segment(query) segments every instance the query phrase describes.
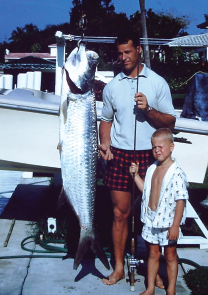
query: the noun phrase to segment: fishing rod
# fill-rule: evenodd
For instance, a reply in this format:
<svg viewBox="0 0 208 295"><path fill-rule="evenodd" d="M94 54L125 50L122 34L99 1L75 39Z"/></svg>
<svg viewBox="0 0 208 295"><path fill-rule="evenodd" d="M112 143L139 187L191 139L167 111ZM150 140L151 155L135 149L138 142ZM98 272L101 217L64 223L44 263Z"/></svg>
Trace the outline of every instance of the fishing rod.
<svg viewBox="0 0 208 295"><path fill-rule="evenodd" d="M135 174L133 176L132 199L132 229L131 248L131 258L129 258L128 262L130 270L130 291L135 291L135 270L137 266L138 266L140 262L142 263L143 261L135 258L135 251L136 247L135 238L135 214L134 210L135 196L135 185L136 185L134 180ZM134 163L136 163L136 145L137 125L137 113L135 109L135 120L134 139L134 146L133 155ZM137 82L136 93L138 93L139 83L139 70L141 62L141 57L139 52L138 58L137 77ZM140 29L139 32L139 47L138 45L139 49L141 44L140 41Z"/></svg>

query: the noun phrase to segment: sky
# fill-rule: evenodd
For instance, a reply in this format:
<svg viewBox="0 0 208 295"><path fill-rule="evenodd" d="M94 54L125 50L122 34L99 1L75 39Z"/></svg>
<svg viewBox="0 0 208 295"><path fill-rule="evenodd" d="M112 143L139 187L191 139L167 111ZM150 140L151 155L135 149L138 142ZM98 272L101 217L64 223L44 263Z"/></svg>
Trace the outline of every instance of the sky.
<svg viewBox="0 0 208 295"><path fill-rule="evenodd" d="M0 42L7 41L8 43L12 32L14 30L18 27L23 28L27 24L31 23L37 26L41 31L48 25L59 24L69 22L69 12L72 7L72 0L0 0ZM188 16L191 21L191 23L187 30L188 34L200 34L208 31L206 30L199 29L195 26L205 21L204 14L208 14L207 0L177 0L173 1L169 0L146 0L145 5L146 9L152 8L154 12L160 12L171 13L176 17L184 16ZM139 0L112 0L112 4L114 4L116 13L125 12L129 16L139 10L140 10L139 4ZM63 32L67 34L71 32Z"/></svg>

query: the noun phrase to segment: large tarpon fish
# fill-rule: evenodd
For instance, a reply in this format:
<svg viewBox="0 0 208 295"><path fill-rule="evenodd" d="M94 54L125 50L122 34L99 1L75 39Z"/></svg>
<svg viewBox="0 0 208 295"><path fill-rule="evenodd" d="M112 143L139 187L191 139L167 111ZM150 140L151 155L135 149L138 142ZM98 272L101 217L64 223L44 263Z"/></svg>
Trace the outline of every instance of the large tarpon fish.
<svg viewBox="0 0 208 295"><path fill-rule="evenodd" d="M79 220L80 226L80 238L74 262L74 269L77 269L84 255L90 247L108 269L109 269L108 261L103 250L95 237L93 222L94 222L94 205L96 190L96 171L98 147L97 132L97 121L95 95L92 90L96 67L98 63L99 56L95 52L86 50L85 45L81 42L78 47L73 50L66 61L63 71L62 82L62 89L60 111L60 138L59 147L61 159L61 169L63 184L63 189L66 196L73 208Z"/></svg>

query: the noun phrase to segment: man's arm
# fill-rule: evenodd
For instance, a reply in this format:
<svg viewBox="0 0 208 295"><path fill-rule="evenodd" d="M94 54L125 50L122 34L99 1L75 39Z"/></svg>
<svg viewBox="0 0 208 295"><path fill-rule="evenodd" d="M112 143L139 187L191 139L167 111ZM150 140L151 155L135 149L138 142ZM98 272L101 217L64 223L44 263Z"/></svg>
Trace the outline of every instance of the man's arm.
<svg viewBox="0 0 208 295"><path fill-rule="evenodd" d="M108 122L104 121L101 120L99 128L99 133L100 143L99 147L101 155L102 156L104 160L109 160L113 159L113 155L110 150L110 145L111 141L110 136L110 132L112 124L112 122Z"/></svg>
<svg viewBox="0 0 208 295"><path fill-rule="evenodd" d="M165 127L170 129L173 130L175 125L175 117L169 114L160 112L153 108L150 108L147 99L145 95L141 93L136 93L135 97L135 101L138 108L142 110L147 117L148 121L156 128L161 128Z"/></svg>
<svg viewBox="0 0 208 295"><path fill-rule="evenodd" d="M161 128L165 127L170 129L173 130L175 125L175 120L176 120L174 116L170 115L171 114L162 113L158 111L153 108L149 112L149 106L148 109L146 113L145 113L147 117L151 124L157 128Z"/></svg>

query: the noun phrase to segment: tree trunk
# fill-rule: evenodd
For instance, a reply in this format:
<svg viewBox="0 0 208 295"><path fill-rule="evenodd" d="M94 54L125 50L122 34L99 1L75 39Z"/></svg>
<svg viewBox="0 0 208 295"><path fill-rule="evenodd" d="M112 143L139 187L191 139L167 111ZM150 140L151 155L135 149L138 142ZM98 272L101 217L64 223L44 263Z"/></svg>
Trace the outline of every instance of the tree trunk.
<svg viewBox="0 0 208 295"><path fill-rule="evenodd" d="M141 12L141 17L142 31L142 35L144 39L144 46L143 44L144 55L145 63L147 67L151 68L150 59L149 49L147 33L146 21L145 4L145 0L139 0Z"/></svg>

